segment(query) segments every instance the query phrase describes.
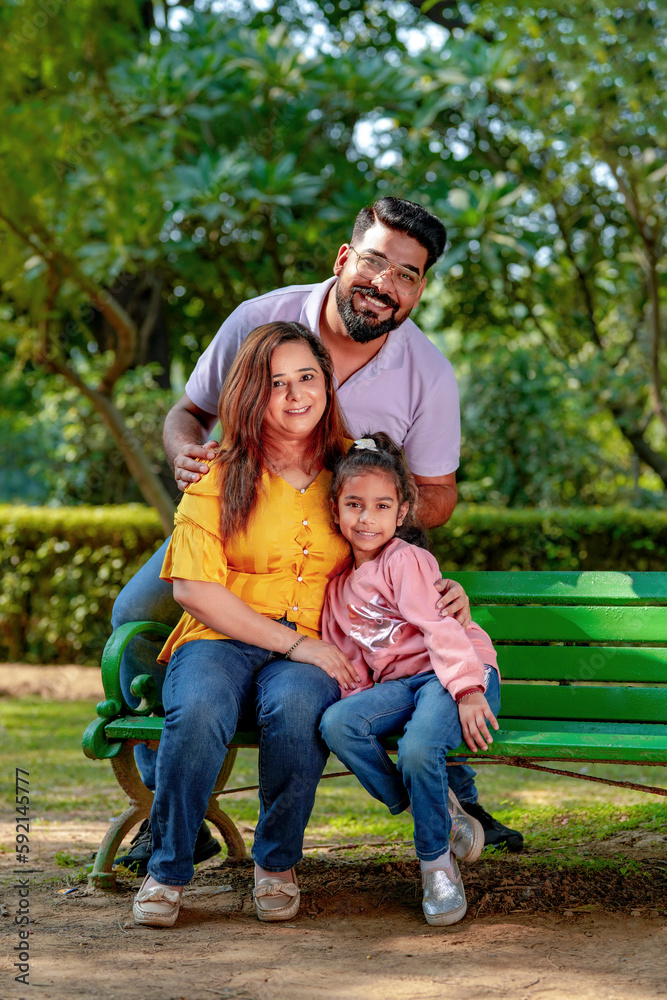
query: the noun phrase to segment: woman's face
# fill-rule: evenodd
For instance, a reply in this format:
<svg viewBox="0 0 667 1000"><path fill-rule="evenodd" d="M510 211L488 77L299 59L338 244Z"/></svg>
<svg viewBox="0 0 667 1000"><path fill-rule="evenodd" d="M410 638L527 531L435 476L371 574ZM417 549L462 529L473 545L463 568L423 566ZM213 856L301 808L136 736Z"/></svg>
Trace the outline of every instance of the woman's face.
<svg viewBox="0 0 667 1000"><path fill-rule="evenodd" d="M323 416L327 402L325 376L318 362L307 345L299 341L291 341L276 347L271 359L272 392L262 425L262 431L265 436L278 440L302 439L310 436Z"/></svg>

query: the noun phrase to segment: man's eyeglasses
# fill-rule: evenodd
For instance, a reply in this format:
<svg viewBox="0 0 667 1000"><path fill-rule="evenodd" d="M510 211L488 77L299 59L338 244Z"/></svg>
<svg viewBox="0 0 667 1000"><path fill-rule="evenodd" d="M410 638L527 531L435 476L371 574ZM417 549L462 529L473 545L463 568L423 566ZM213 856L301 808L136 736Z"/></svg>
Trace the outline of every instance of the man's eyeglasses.
<svg viewBox="0 0 667 1000"><path fill-rule="evenodd" d="M352 245L348 248L356 254L356 271L360 276L370 279L381 276L387 272L391 272L391 276L396 292L407 295L412 295L416 294L422 281L422 277L399 264L394 264L384 258L371 253L360 253Z"/></svg>

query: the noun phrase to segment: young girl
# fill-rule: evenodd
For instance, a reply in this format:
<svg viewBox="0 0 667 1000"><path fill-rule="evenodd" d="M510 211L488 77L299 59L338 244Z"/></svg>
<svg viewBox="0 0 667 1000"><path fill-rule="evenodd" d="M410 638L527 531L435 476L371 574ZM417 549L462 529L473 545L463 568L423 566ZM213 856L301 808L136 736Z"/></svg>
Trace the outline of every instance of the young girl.
<svg viewBox="0 0 667 1000"><path fill-rule="evenodd" d="M489 637L474 622L466 629L453 619L438 616L431 593L440 573L435 557L413 542L426 542L413 517L417 489L397 447L384 433L357 441L335 469L331 491L332 516L353 548L354 565L329 582L323 615L323 638L344 652L362 680L357 686L342 687L342 699L325 710L320 729L329 747L369 792L396 814L410 807L414 820L414 841L422 872L424 914L429 925L449 925L463 918L467 905L455 855L475 861L485 842L480 824L463 812L447 785L446 756L464 740L473 752L492 743L487 723L498 730L499 678L495 653ZM395 732L401 733L396 764L379 741Z"/></svg>

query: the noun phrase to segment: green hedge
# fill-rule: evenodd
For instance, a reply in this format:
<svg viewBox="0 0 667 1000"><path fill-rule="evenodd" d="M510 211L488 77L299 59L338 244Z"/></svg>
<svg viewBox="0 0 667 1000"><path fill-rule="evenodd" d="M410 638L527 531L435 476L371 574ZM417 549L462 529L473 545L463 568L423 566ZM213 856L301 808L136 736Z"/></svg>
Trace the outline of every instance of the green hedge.
<svg viewBox="0 0 667 1000"><path fill-rule="evenodd" d="M97 663L108 633L112 603L121 588L164 539L158 518L152 509L138 505L100 507L44 508L0 506L0 539L3 555L3 574L0 592L0 660L38 663ZM444 571L458 569L520 570L533 569L664 570L667 556L667 513L624 509L510 510L460 505L448 525L433 532L434 551Z"/></svg>
<svg viewBox="0 0 667 1000"><path fill-rule="evenodd" d="M110 629L112 603L122 587L163 541L164 535L157 515L151 508L141 505L57 508L13 507L2 505L0 509L0 543L3 554L3 573L0 591L0 659L36 663L97 663Z"/></svg>
<svg viewBox="0 0 667 1000"><path fill-rule="evenodd" d="M667 512L616 507L600 509L583 507L568 509L501 509L481 506L459 505L447 525L432 532L433 549L443 570L584 570L663 571L667 568Z"/></svg>

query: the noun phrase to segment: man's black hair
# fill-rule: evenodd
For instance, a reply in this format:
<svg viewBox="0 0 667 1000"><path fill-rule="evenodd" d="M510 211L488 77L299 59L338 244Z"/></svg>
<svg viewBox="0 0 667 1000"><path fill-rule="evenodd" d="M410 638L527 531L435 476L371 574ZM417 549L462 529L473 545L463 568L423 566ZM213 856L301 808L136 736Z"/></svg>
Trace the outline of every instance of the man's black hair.
<svg viewBox="0 0 667 1000"><path fill-rule="evenodd" d="M441 255L447 240L447 232L441 221L421 206L408 200L387 196L360 211L355 220L351 241L353 246L372 226L379 222L390 228L403 233L414 239L428 251L425 273Z"/></svg>

